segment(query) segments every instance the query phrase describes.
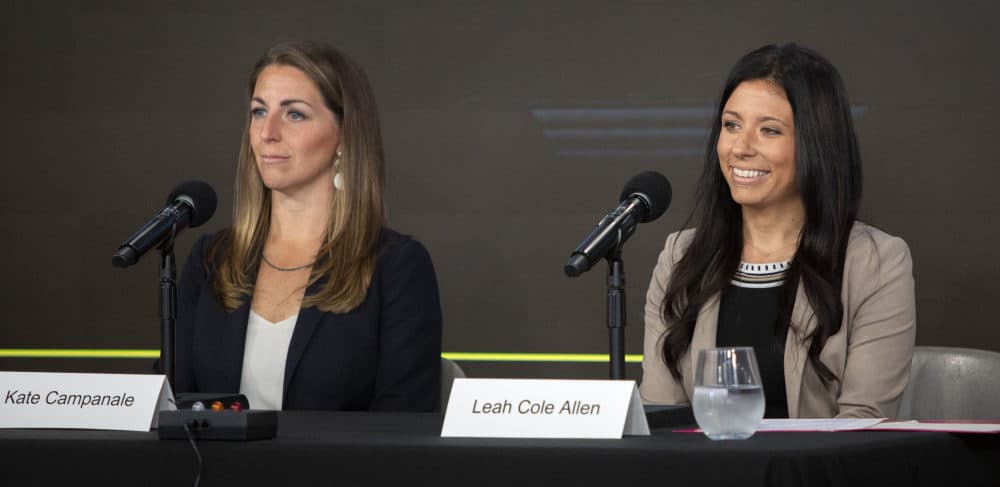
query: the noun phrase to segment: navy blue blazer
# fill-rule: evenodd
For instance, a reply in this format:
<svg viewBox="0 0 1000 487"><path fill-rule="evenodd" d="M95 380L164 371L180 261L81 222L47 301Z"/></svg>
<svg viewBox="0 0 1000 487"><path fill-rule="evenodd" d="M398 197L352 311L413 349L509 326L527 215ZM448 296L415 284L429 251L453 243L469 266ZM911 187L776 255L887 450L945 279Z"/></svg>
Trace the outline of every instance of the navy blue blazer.
<svg viewBox="0 0 1000 487"><path fill-rule="evenodd" d="M290 342L284 376L283 410L364 410L435 411L439 409L442 321L436 277L429 253L418 241L387 229L383 233L374 274L365 299L356 309L343 314L323 312L315 307L301 308ZM239 391L250 305L250 298L234 311L227 313L211 289L212 263L204 261L210 245L220 234L202 236L192 249L178 285L175 356L175 392L235 393ZM249 276L257 277L255 268Z"/></svg>

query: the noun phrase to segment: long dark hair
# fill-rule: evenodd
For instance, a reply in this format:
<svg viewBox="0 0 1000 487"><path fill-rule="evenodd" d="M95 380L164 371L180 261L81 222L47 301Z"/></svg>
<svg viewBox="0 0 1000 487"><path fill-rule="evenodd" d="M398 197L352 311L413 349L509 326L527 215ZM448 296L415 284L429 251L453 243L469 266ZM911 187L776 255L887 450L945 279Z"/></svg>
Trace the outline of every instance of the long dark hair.
<svg viewBox="0 0 1000 487"><path fill-rule="evenodd" d="M845 256L851 229L858 212L862 183L861 161L845 87L839 74L831 63L814 51L794 44L764 46L742 57L730 71L718 104L696 194L696 204L687 224L695 226L693 238L675 267L664 296L661 312L666 323L670 324L662 344L663 360L675 378L680 379L680 358L690 347L699 311L709 298L721 292L738 267L743 247L741 207L734 201L720 168L716 145L720 135L722 111L734 90L744 81L767 80L782 88L792 108L795 129L796 179L805 210L805 218L796 252L786 275L778 320L775 326L775 339L782 343L790 325L797 288L801 282L813 314L804 319L815 321L815 329L799 339L808 344L807 357L824 386L829 388L832 381L840 379L818 359L827 339L840 330L843 314L840 296ZM804 330L806 323L794 323L797 329Z"/></svg>

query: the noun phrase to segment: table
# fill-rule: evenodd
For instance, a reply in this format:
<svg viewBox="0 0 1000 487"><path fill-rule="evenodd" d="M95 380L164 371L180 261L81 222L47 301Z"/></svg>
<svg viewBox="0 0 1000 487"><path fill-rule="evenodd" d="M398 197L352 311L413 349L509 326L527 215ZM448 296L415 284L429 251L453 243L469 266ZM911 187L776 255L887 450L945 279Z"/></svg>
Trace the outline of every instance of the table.
<svg viewBox="0 0 1000 487"><path fill-rule="evenodd" d="M868 485L889 486L1000 485L1000 436L918 432L760 433L749 440L714 442L701 435L657 429L651 437L629 437L617 440L440 439L441 415L415 413L285 412L280 414L278 438L246 442L198 441L203 463L201 486L366 485L532 485L673 486ZM190 442L181 440L158 440L156 433L50 430L0 430L0 485L157 485L192 486L198 465Z"/></svg>

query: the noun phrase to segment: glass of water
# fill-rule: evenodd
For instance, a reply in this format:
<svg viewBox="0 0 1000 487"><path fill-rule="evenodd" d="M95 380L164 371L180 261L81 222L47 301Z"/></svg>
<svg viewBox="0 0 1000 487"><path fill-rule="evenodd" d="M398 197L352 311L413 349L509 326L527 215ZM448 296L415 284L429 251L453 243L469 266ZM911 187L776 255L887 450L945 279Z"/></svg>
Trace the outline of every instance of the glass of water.
<svg viewBox="0 0 1000 487"><path fill-rule="evenodd" d="M712 440L739 439L747 439L755 433L765 411L765 400L756 358L752 347L728 347L707 349L699 351L695 376L695 389L692 404L694 416L701 430Z"/></svg>

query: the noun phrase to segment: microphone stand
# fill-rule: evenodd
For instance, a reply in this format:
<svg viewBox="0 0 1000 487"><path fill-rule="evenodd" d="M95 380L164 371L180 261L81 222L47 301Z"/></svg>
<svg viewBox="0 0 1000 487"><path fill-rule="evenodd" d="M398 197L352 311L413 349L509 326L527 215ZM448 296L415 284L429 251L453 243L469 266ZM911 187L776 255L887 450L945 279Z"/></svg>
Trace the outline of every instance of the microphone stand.
<svg viewBox="0 0 1000 487"><path fill-rule="evenodd" d="M172 389L175 387L175 368L174 359L176 304L176 263L173 250L177 227L174 225L169 236L159 248L161 254L160 269L159 273L160 277L159 310L161 329L161 343L160 360L161 370L165 375Z"/></svg>
<svg viewBox="0 0 1000 487"><path fill-rule="evenodd" d="M626 300L623 261L621 255L621 231L613 249L606 258L608 264L607 297L607 325L609 329L609 344L610 380L624 380L625 360L624 332L626 325Z"/></svg>

